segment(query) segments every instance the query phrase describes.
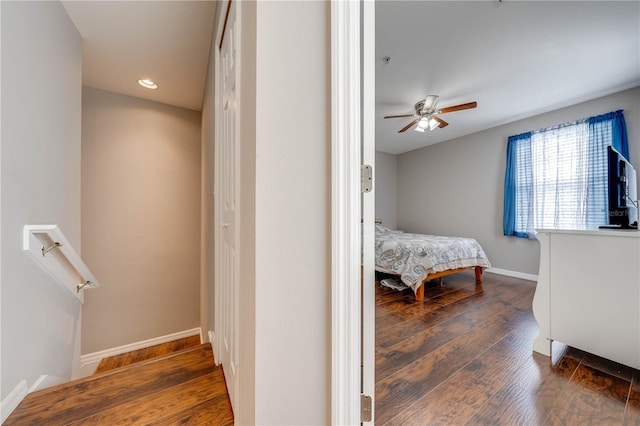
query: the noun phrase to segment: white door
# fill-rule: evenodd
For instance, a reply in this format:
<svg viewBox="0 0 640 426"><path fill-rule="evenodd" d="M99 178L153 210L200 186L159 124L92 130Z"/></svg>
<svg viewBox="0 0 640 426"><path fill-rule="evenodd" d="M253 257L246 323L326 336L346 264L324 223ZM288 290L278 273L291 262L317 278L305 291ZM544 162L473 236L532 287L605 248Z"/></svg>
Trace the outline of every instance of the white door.
<svg viewBox="0 0 640 426"><path fill-rule="evenodd" d="M237 3L232 1L225 6L226 16L226 24L220 38L222 42L218 42L217 67L216 78L217 82L216 99L217 128L215 150L215 168L216 172L215 199L216 223L215 227L216 253L215 270L216 350L217 362L222 364L231 403L235 410L238 392L238 274L238 231L237 226L239 209L237 196L239 176L238 169L238 92L239 72L237 60L239 56L238 46Z"/></svg>

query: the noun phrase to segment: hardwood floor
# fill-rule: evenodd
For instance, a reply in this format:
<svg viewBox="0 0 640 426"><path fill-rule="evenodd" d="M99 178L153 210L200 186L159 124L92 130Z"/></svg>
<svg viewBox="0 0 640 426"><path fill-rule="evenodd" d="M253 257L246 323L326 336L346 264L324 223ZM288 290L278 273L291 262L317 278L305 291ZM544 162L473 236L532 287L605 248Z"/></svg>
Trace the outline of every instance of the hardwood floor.
<svg viewBox="0 0 640 426"><path fill-rule="evenodd" d="M177 425L181 424L198 425L233 425L233 416L221 368L214 365L211 344L203 344L122 367L117 368L82 379L29 394L2 425Z"/></svg>
<svg viewBox="0 0 640 426"><path fill-rule="evenodd" d="M484 274L484 284L476 286L473 273L463 273L445 278L442 289L435 282L425 290L425 302L417 302L411 292L397 292L376 284L376 425L571 425L586 424L609 425L640 425L640 371L595 356L554 341L552 360L530 350L537 331L537 325L530 309L536 283L492 274Z"/></svg>
<svg viewBox="0 0 640 426"><path fill-rule="evenodd" d="M196 335L184 338L161 344L160 344L114 356L103 358L99 364L94 374L100 373L146 360L176 352L186 348L192 347L200 344L200 335Z"/></svg>
<svg viewBox="0 0 640 426"><path fill-rule="evenodd" d="M425 290L425 302L417 302L411 292L398 292L376 285L376 425L583 425L640 425L640 372L554 341L553 359L532 352L531 343L538 330L530 308L536 283L485 273L483 285L475 285L472 272L446 277L442 288L435 283ZM214 365L210 344L192 346L193 342L179 342L105 360L102 372L90 377L29 394L3 425L233 425L233 417L221 369Z"/></svg>

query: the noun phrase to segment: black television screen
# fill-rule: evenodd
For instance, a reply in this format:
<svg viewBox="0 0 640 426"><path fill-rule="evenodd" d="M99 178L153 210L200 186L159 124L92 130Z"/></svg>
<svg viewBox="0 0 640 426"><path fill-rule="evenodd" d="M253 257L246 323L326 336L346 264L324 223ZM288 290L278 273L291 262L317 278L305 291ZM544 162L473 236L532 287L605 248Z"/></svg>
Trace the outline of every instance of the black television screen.
<svg viewBox="0 0 640 426"><path fill-rule="evenodd" d="M610 227L617 227L625 229L634 228L633 225L637 226L638 213L637 206L636 175L634 168L631 165L620 153L610 146L607 151L608 165L608 180L607 184L608 194L608 218Z"/></svg>

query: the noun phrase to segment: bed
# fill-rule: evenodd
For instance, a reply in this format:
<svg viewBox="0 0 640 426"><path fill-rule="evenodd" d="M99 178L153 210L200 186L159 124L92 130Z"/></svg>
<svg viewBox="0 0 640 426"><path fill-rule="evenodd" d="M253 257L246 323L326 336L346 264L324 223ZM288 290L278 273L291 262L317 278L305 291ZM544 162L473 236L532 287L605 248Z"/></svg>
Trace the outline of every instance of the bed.
<svg viewBox="0 0 640 426"><path fill-rule="evenodd" d="M382 225L376 225L375 234L375 269L379 272L399 276L402 282L413 290L417 300L424 300L424 284L428 281L439 278L441 283L442 277L474 268L476 283L481 283L483 270L491 266L487 257L479 243L474 238L448 237L411 233L390 229Z"/></svg>

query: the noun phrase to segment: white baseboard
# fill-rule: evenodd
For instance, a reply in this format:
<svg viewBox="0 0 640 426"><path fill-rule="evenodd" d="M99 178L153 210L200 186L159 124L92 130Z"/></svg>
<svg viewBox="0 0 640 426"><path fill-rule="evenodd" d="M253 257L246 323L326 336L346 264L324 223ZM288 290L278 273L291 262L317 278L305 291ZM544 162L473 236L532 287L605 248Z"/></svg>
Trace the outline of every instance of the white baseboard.
<svg viewBox="0 0 640 426"><path fill-rule="evenodd" d="M27 382L23 379L7 396L0 404L0 423L3 423L26 396L28 393Z"/></svg>
<svg viewBox="0 0 640 426"><path fill-rule="evenodd" d="M215 344L216 340L214 339L216 338L214 330L209 330L208 333L209 341L212 345L212 348L214 360L215 364L218 365L220 364L218 360L220 359L219 353Z"/></svg>
<svg viewBox="0 0 640 426"><path fill-rule="evenodd" d="M175 333L125 345L104 350L80 356L81 365L80 365L78 377L73 377L76 379L89 376L93 374L101 360L106 357L117 355L128 352L149 347L155 345L169 342L171 341L196 335L200 336L200 341L202 341L202 335L200 327Z"/></svg>
<svg viewBox="0 0 640 426"><path fill-rule="evenodd" d="M528 274L515 271L506 270L504 269L490 267L483 272L486 272L505 276L538 282L538 275Z"/></svg>
<svg viewBox="0 0 640 426"><path fill-rule="evenodd" d="M48 375L42 375L31 387L27 393L30 393L50 387L64 383L68 382L69 380L60 377Z"/></svg>

